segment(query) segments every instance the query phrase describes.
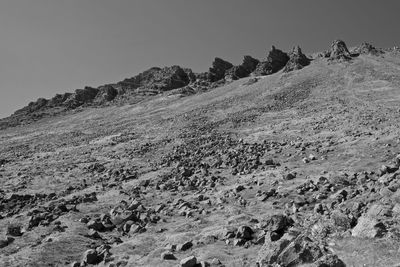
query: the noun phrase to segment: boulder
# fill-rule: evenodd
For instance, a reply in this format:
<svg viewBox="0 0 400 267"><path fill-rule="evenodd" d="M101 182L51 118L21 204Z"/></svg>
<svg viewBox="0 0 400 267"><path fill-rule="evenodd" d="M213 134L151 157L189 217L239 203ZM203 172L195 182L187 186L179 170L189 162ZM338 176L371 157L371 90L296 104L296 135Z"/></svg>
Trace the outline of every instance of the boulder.
<svg viewBox="0 0 400 267"><path fill-rule="evenodd" d="M277 241L273 242L266 239L265 243L261 249L258 255L257 263L261 266L269 266L269 264L279 264L279 266L298 266L302 264L312 263L318 260L324 255L324 251L322 251L321 247L318 243L314 242L308 237L303 235L300 235L291 241L284 237Z"/></svg>
<svg viewBox="0 0 400 267"><path fill-rule="evenodd" d="M100 257L95 249L88 249L84 254L83 258L83 262L87 264L99 264L97 263L101 262L102 258Z"/></svg>
<svg viewBox="0 0 400 267"><path fill-rule="evenodd" d="M185 258L180 261L180 266L183 267L193 267L197 265L197 258L195 256L191 256L186 258Z"/></svg>
<svg viewBox="0 0 400 267"><path fill-rule="evenodd" d="M384 224L380 222L373 218L365 216L363 216L358 219L357 225L353 228L352 232L352 236L362 238L371 238L382 237L386 231L386 228Z"/></svg>
<svg viewBox="0 0 400 267"><path fill-rule="evenodd" d="M1 237L0 240L0 249L5 247L12 243L14 240L14 238L9 236L5 237Z"/></svg>
<svg viewBox="0 0 400 267"><path fill-rule="evenodd" d="M176 260L176 258L173 253L169 252L170 251L166 251L161 254L161 259L166 260Z"/></svg>
<svg viewBox="0 0 400 267"><path fill-rule="evenodd" d="M253 231L249 226L240 226L237 231L236 233L236 237L239 238L246 240L248 240L252 239Z"/></svg>
<svg viewBox="0 0 400 267"><path fill-rule="evenodd" d="M302 52L300 47L299 46L295 46L289 54L289 60L286 65L284 69L284 72L290 72L290 71L302 69L304 67L310 64L310 59L307 58Z"/></svg>
<svg viewBox="0 0 400 267"><path fill-rule="evenodd" d="M336 210L331 213L331 221L333 226L339 230L345 231L346 230L350 229L352 225L352 220L345 214L340 211Z"/></svg>
<svg viewBox="0 0 400 267"><path fill-rule="evenodd" d="M293 220L289 217L285 215L281 214L275 214L277 215L273 215L266 220L261 223L261 227L266 230L268 231L275 232L283 232L293 225Z"/></svg>

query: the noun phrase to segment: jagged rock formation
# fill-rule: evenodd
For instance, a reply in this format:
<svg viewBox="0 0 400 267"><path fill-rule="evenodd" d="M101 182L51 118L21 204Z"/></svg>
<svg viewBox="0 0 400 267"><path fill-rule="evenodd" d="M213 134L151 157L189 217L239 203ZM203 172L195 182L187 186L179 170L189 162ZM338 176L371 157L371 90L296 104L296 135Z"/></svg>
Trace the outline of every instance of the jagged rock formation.
<svg viewBox="0 0 400 267"><path fill-rule="evenodd" d="M289 60L289 56L285 53L278 49L277 49L273 46L272 45L272 49L269 53L266 60L264 61L259 63L253 73L254 76L267 75L272 74L282 69L286 64Z"/></svg>
<svg viewBox="0 0 400 267"><path fill-rule="evenodd" d="M225 72L233 67L233 65L229 62L217 57L214 61L213 60L212 66L209 70L207 77L210 82L215 82L220 80L224 78L225 76Z"/></svg>
<svg viewBox="0 0 400 267"><path fill-rule="evenodd" d="M289 54L289 60L286 65L284 69L284 72L290 72L290 71L302 69L304 67L310 64L310 59L307 58L302 52L300 47L299 46L295 46Z"/></svg>
<svg viewBox="0 0 400 267"><path fill-rule="evenodd" d="M171 67L159 68L155 67L148 70L132 78L123 80L117 84L132 89L136 89L141 87L145 87L151 89L162 92L182 87L187 85L192 80L194 75L192 71L188 69L185 70L180 67L175 65Z"/></svg>
<svg viewBox="0 0 400 267"><path fill-rule="evenodd" d="M246 77L252 72L254 71L259 63L259 60L256 59L250 56L245 56L241 65L237 66L235 66L225 72L225 80L229 81L230 80L235 80Z"/></svg>
<svg viewBox="0 0 400 267"><path fill-rule="evenodd" d="M332 43L331 48L331 49L329 53L329 60L344 60L346 61L351 59L352 57L352 56L347 47L344 41L340 40L336 40Z"/></svg>
<svg viewBox="0 0 400 267"><path fill-rule="evenodd" d="M17 125L22 122L41 118L45 116L59 114L57 113L75 109L81 106L100 105L105 104L117 98L128 98L127 93L132 94L157 94L162 92L184 87L197 79L191 69L184 69L179 66L172 66L163 68L153 67L133 77L114 84L103 85L97 88L87 87L83 89L78 89L73 93L58 94L50 100L41 98L34 102L29 103L29 105L17 111L10 117L10 121L3 124L2 128L9 126Z"/></svg>
<svg viewBox="0 0 400 267"><path fill-rule="evenodd" d="M355 48L352 52L356 54L365 54L378 55L383 53L383 51L381 50L379 50L372 45L366 42L364 42L359 46Z"/></svg>
<svg viewBox="0 0 400 267"><path fill-rule="evenodd" d="M247 55L245 55L243 61L241 65L249 74L255 70L260 61L259 60Z"/></svg>
<svg viewBox="0 0 400 267"><path fill-rule="evenodd" d="M257 76L274 74L282 69L286 72L300 69L310 64L310 59L306 57L298 46L294 47L292 51L288 54L272 46L265 60L261 62L250 56L244 56L243 61L240 65L235 66L231 63L218 57L215 58L208 72L194 73L191 69L174 66L161 68L153 67L135 76L116 83L103 85L97 88L87 87L83 89L78 89L73 93L56 94L52 99L41 98L16 112L8 118L0 120L0 128L5 128L36 120L46 116L51 116L80 107L130 103L136 103L149 97L169 91L173 94L179 94L183 96L205 91L218 87L230 81L246 77L250 75ZM341 40L335 40L328 51L322 52L319 56L334 60L349 60L357 54L368 54L377 55L384 52L380 50L365 42L353 50L354 54L350 53L345 43Z"/></svg>

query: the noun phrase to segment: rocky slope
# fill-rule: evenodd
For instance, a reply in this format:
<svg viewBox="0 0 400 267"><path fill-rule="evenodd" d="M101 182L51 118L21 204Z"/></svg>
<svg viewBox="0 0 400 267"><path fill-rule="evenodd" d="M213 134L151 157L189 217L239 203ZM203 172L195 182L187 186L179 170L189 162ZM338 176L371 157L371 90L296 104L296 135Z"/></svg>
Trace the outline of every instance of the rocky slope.
<svg viewBox="0 0 400 267"><path fill-rule="evenodd" d="M399 121L400 53L396 48L370 54L368 46L362 45L359 50L347 49L343 42L335 42L330 50L311 61L296 48L285 56L276 50L262 62L246 57L241 65L235 67L217 58L208 73L196 74L177 66L163 69L155 68L119 83L59 96L51 100L42 100L30 105L31 113L53 111L36 122L16 127L9 127L0 131L0 254L0 266L293 266L395 266L399 262L400 228L400 190ZM257 76L257 70L273 65L281 68L272 74ZM70 109L80 112L55 113L56 109ZM122 94L130 100L132 105L124 105ZM152 92L153 96L137 97Z"/></svg>

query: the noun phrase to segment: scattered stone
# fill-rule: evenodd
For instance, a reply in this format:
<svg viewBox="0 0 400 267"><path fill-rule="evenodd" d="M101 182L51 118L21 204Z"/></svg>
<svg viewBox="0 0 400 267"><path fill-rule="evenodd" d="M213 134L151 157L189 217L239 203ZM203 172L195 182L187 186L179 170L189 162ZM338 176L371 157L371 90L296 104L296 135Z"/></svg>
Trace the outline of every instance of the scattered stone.
<svg viewBox="0 0 400 267"><path fill-rule="evenodd" d="M185 251L191 248L192 248L193 244L191 241L190 241L177 245L176 250L179 251Z"/></svg>

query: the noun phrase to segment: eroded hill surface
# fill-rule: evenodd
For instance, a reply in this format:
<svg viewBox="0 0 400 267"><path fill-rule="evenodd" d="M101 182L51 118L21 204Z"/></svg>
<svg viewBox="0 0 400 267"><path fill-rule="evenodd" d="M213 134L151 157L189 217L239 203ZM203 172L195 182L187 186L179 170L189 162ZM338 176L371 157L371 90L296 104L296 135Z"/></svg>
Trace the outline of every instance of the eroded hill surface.
<svg viewBox="0 0 400 267"><path fill-rule="evenodd" d="M348 266L395 266L400 260L398 249L400 243L399 148L400 53L396 51L372 52L366 44L351 52L336 41L331 50L309 62L305 60L300 49L294 49L285 60L291 64L290 72L281 71L265 76L225 79L220 86L186 95L160 91L156 96L130 104L86 107L80 111L56 116L44 116L36 123L4 129L0 133L0 224L2 231L0 242L0 266L197 266ZM268 59L251 66L266 70L271 65ZM221 71L209 70L216 75L221 75Z"/></svg>

